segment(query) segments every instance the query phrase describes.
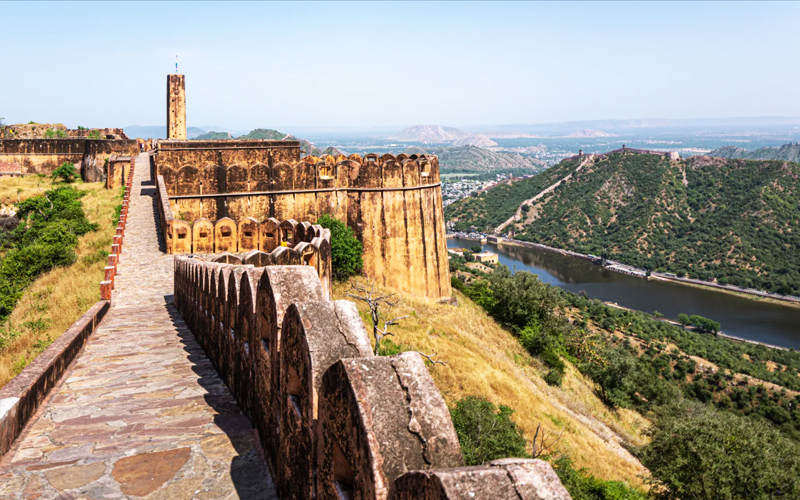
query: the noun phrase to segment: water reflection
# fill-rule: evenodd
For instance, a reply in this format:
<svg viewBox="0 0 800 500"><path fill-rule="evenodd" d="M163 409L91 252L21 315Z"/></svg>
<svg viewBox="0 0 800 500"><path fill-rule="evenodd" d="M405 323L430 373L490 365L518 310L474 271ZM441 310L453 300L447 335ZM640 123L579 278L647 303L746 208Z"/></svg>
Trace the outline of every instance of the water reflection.
<svg viewBox="0 0 800 500"><path fill-rule="evenodd" d="M526 247L486 244L481 247L497 253L500 261L512 270L532 272L545 282L575 293L585 291L589 297L616 303L623 306L648 312L659 311L669 318L675 319L679 313L696 314L708 317L720 322L725 333L744 338L786 347L800 347L800 309L774 304L764 303L714 291L656 281L649 281L609 271L587 261ZM448 239L448 247L468 248L479 245L476 241Z"/></svg>

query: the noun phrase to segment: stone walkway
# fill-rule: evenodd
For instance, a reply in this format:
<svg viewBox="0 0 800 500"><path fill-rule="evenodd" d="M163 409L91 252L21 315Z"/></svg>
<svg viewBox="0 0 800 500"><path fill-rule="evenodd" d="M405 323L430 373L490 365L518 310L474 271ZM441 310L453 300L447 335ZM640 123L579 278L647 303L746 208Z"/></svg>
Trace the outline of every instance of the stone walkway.
<svg viewBox="0 0 800 500"><path fill-rule="evenodd" d="M111 310L90 339L78 359L12 449L0 462L0 499L65 498L105 498L214 499L223 498L276 499L257 438L249 421L242 413L172 304L173 276L172 257L160 252L149 157L143 154L137 158L130 212Z"/></svg>

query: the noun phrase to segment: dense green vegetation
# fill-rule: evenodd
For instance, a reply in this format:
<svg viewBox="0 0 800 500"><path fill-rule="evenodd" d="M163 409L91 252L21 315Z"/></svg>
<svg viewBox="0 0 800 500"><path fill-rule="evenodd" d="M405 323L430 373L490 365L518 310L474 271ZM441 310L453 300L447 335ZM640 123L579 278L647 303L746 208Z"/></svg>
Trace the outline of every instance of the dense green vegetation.
<svg viewBox="0 0 800 500"><path fill-rule="evenodd" d="M679 405L663 409L650 432L653 441L641 452L641 461L658 479L657 484L664 487L655 489L656 497L665 500L703 499L729 499L766 500L800 497L800 456L797 452L797 442L791 442L767 425L723 412L714 411L702 405Z"/></svg>
<svg viewBox="0 0 800 500"><path fill-rule="evenodd" d="M653 442L669 441L674 429L664 415L692 422L690 409L700 405L724 425L732 437L748 425L764 435L753 440L769 439L780 449L779 457L796 448L800 439L800 394L800 353L769 348L759 345L733 342L713 335L689 331L644 313L608 307L603 303L544 284L534 275L523 271L513 275L503 266L498 266L492 274L476 276L468 285L454 276L453 285L481 306L500 323L516 335L527 350L551 368L545 379L554 386L560 384L566 359L595 382L598 396L609 406L635 409L654 418L657 423L653 432ZM670 460L664 462L664 468L671 463L672 470L650 469L668 488L664 494L673 494L681 487L698 488L706 479L696 474L690 478L677 478L676 474L691 475L692 471L680 469L695 459L696 450L690 446L674 449ZM731 487L747 483L752 474L775 475L775 461L751 464L747 474L732 465L724 469L709 471ZM731 463L723 447L709 447L703 464L712 464L715 457L722 462ZM749 498L738 494L714 493L710 497L685 495L679 498ZM452 259L450 270L468 272L460 259ZM790 462L786 465L795 475L800 471L800 462ZM654 459L660 452L647 447L641 453ZM692 403L675 410L671 405L684 400ZM757 379L775 383L778 387L770 388ZM714 362L702 364L698 358Z"/></svg>
<svg viewBox="0 0 800 500"><path fill-rule="evenodd" d="M89 222L84 213L80 199L85 193L70 186L61 186L48 190L44 194L21 201L17 206L20 222L13 231L4 232L0 231L0 247L2 251L0 258L0 323L6 319L21 296L24 289L39 275L57 266L69 265L75 261L78 237L86 233L97 229L97 225Z"/></svg>
<svg viewBox="0 0 800 500"><path fill-rule="evenodd" d="M445 210L446 220L455 222L455 231L468 231L473 230L488 231L493 229L514 215L520 204L555 182L560 178L575 170L579 164L578 160L568 160L531 178L509 183L500 184L482 193L462 199L448 206Z"/></svg>
<svg viewBox="0 0 800 500"><path fill-rule="evenodd" d="M800 219L800 164L775 161L724 160L697 156L681 162L671 162L658 156L628 153L619 153L595 160L552 193L539 200L533 208L536 216L519 225L516 238L589 254L599 255L650 270L669 272L702 280L717 279L719 283L786 294L800 294ZM563 162L542 174L511 186L498 186L477 197L458 202L448 207L447 216L458 221L457 227L494 225L510 216L519 200L532 197L545 183L535 181L543 176L560 177L574 169L574 163Z"/></svg>
<svg viewBox="0 0 800 500"><path fill-rule="evenodd" d="M498 406L483 398L472 396L467 396L458 401L451 411L451 416L460 443L465 464L469 466L483 464L496 459L512 457L528 458L527 439L523 431L512 419L514 411L503 404ZM555 453L537 456L551 462L562 483L574 500L644 500L647 495L618 481L606 481L595 477L583 470L575 469L568 455Z"/></svg>
<svg viewBox="0 0 800 500"><path fill-rule="evenodd" d="M323 227L331 230L331 248L332 268L333 278L339 281L343 281L350 277L359 274L363 267L363 262L362 258L363 248L361 243L356 237L352 229L342 222L327 215L322 215L316 222Z"/></svg>

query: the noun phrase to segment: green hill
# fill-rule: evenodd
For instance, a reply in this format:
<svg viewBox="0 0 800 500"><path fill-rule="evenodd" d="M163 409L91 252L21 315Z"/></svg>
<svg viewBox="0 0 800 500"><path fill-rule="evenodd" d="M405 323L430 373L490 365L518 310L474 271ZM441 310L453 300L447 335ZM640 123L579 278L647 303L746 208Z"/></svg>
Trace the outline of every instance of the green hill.
<svg viewBox="0 0 800 500"><path fill-rule="evenodd" d="M225 132L220 132L210 131L193 138L193 140L223 140L232 139L231 133Z"/></svg>
<svg viewBox="0 0 800 500"><path fill-rule="evenodd" d="M298 139L295 137L283 133L273 129L255 129L245 135L238 137L238 139L250 139L273 140L299 140L301 151L306 155L320 156L321 151L309 141Z"/></svg>
<svg viewBox="0 0 800 500"><path fill-rule="evenodd" d="M481 231L490 231L512 216L523 201L530 198L565 175L575 170L580 163L576 160L565 160L558 165L530 178L518 181L502 183L471 197L464 198L446 207L445 216L448 221L455 221L457 231L468 231L474 229Z"/></svg>
<svg viewBox="0 0 800 500"><path fill-rule="evenodd" d="M727 160L718 158L698 157L672 162L660 156L630 153L618 153L604 157L597 157L552 192L533 203L520 221L514 224L516 238L590 254L600 255L644 268L665 271L701 279L717 278L719 282L789 294L800 294L800 164L778 161ZM446 215L460 229L476 226L482 229L496 225L514 215L516 202L529 199L556 180L576 170L576 160L567 160L535 177L509 186L494 187L477 197L462 200L449 206Z"/></svg>
<svg viewBox="0 0 800 500"><path fill-rule="evenodd" d="M800 143L790 143L777 147L766 147L751 151L734 146L725 146L709 153L708 156L733 159L770 160L778 160L800 162Z"/></svg>

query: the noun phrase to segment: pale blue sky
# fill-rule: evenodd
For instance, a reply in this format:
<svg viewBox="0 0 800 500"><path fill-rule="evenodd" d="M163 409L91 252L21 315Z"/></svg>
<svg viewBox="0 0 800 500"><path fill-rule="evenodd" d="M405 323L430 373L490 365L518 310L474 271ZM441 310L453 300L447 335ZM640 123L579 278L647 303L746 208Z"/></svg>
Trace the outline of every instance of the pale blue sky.
<svg viewBox="0 0 800 500"><path fill-rule="evenodd" d="M174 71L174 56L180 56L180 71L187 76L188 125L217 125L244 130L256 127L339 126L365 128L390 125L433 124L460 126L619 118L690 118L760 116L800 116L800 3L577 2L573 3L517 2L354 2L246 3L0 2L0 115L11 123L31 120L89 126L164 125L166 74Z"/></svg>

